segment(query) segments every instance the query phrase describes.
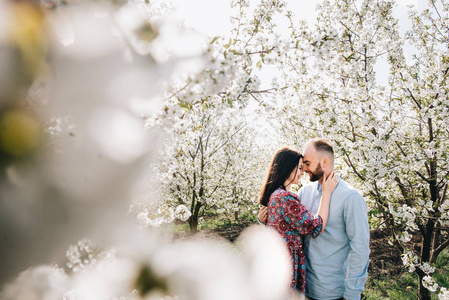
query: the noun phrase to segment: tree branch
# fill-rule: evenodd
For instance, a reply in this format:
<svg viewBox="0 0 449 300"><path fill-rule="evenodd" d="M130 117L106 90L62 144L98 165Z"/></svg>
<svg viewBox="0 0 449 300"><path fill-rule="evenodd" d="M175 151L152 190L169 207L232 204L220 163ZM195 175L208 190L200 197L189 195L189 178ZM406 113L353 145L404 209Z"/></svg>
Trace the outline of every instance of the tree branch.
<svg viewBox="0 0 449 300"><path fill-rule="evenodd" d="M448 238L437 248L433 251L432 252L430 260L431 263L435 263L438 256L449 244L449 238Z"/></svg>
<svg viewBox="0 0 449 300"><path fill-rule="evenodd" d="M444 186L442 194L438 201L438 204L441 205L443 204L446 198L446 194L448 185L447 181L446 184Z"/></svg>
<svg viewBox="0 0 449 300"><path fill-rule="evenodd" d="M352 163L350 159L348 154L346 152L345 157L346 155L346 159L344 159L346 163L347 163L349 167L350 166L358 177L363 181L367 180L365 178L365 177L358 172L355 167Z"/></svg>
<svg viewBox="0 0 449 300"><path fill-rule="evenodd" d="M440 181L438 182L437 186L441 186L443 182L447 177L449 174L449 172L445 172L447 173L443 176L442 177ZM446 183L447 185L447 182Z"/></svg>
<svg viewBox="0 0 449 300"><path fill-rule="evenodd" d="M358 9L355 1L353 0L352 2L354 5L354 7L358 17L359 17L360 23L360 24L362 27L363 29L363 20L361 15Z"/></svg>
<svg viewBox="0 0 449 300"><path fill-rule="evenodd" d="M213 155L220 149L229 142L230 138L234 136L244 128L245 128L247 124L244 124L243 126L239 128L230 136L229 136L227 140L225 141L213 151L210 153L209 157L211 157Z"/></svg>
<svg viewBox="0 0 449 300"><path fill-rule="evenodd" d="M402 196L403 196L405 201L407 205L412 206L413 206L413 204L410 200L409 194L406 188L405 189L405 185L401 182L399 177L395 177L394 179L398 184L399 188L401 191Z"/></svg>
<svg viewBox="0 0 449 300"><path fill-rule="evenodd" d="M405 247L399 242L394 231L395 226L394 222L394 218L391 218L391 213L386 211L384 207L381 205L377 205L377 206L384 216L385 222L390 221L388 222L389 224L388 229L389 229L391 237L393 238L393 242L402 254L405 250ZM378 203L381 201L377 202Z"/></svg>
<svg viewBox="0 0 449 300"><path fill-rule="evenodd" d="M425 176L420 173L420 172L415 170L414 172L422 179L428 183L430 182L430 180L426 178L425 177Z"/></svg>
<svg viewBox="0 0 449 300"><path fill-rule="evenodd" d="M271 49L256 51L252 52L248 52L246 53L247 55L260 54L267 54L274 50L276 48L274 47L269 48Z"/></svg>
<svg viewBox="0 0 449 300"><path fill-rule="evenodd" d="M430 182L431 175L431 171L429 166L426 161L425 164L424 164L426 168L426 170L430 178L428 179Z"/></svg>
<svg viewBox="0 0 449 300"><path fill-rule="evenodd" d="M410 96L415 103L418 107L420 109L422 109L421 105L419 103L416 99L413 94L409 88L405 89L409 92Z"/></svg>
<svg viewBox="0 0 449 300"><path fill-rule="evenodd" d="M431 118L428 118L429 134L429 142L432 142L434 139L433 131L432 120Z"/></svg>
<svg viewBox="0 0 449 300"><path fill-rule="evenodd" d="M357 36L358 36L358 34L350 29L348 26L341 21L338 22L344 27L351 33Z"/></svg>
<svg viewBox="0 0 449 300"><path fill-rule="evenodd" d="M398 147L401 152L404 156L405 158L407 155L404 151L400 145L396 140L395 143Z"/></svg>
<svg viewBox="0 0 449 300"><path fill-rule="evenodd" d="M223 180L224 176L226 173L230 165L230 161L229 159L226 163L225 169L223 171L222 176L221 176L219 181L212 191L209 193L208 197L211 197L216 191L220 186L221 188L221 183Z"/></svg>

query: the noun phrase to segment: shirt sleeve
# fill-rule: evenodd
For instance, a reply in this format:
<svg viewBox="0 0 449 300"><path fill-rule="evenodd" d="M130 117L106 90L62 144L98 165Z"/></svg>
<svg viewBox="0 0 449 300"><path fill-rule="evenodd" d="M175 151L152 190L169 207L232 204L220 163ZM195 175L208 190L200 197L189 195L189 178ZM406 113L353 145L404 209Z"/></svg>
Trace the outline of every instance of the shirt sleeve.
<svg viewBox="0 0 449 300"><path fill-rule="evenodd" d="M315 216L309 213L305 207L305 206L301 204L297 198L290 194L282 196L282 202L284 202L284 213L286 222L290 224L302 235L312 234L312 237L317 237L321 233L323 225L323 220L320 215Z"/></svg>
<svg viewBox="0 0 449 300"><path fill-rule="evenodd" d="M354 299L360 299L367 279L367 273L369 262L369 255L370 251L369 246L369 229L367 213L367 207L366 203L359 193L355 193L350 196L346 202L344 210L344 217L347 235L349 240L350 247L349 260L349 264L345 281L345 289L344 298L349 300Z"/></svg>

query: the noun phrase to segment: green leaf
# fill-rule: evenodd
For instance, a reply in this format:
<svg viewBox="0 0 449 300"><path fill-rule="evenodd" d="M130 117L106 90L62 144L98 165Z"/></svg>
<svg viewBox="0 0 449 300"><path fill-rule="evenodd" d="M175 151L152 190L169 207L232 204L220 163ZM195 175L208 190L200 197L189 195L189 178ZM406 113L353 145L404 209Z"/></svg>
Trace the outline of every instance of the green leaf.
<svg viewBox="0 0 449 300"><path fill-rule="evenodd" d="M179 103L179 105L181 108L182 109L187 112L189 112L191 109L192 108L190 104L184 103Z"/></svg>
<svg viewBox="0 0 449 300"><path fill-rule="evenodd" d="M219 36L215 36L210 42L210 44L212 44L216 41L218 40Z"/></svg>

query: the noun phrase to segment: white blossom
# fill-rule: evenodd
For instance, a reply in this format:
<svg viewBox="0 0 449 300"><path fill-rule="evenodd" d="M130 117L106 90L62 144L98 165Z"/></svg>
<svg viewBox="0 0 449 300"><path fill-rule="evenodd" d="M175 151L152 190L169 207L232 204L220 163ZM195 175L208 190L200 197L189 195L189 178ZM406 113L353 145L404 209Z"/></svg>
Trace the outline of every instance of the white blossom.
<svg viewBox="0 0 449 300"><path fill-rule="evenodd" d="M442 288L441 286L440 291L438 295L438 299L441 300L448 300L449 298L449 290L447 288L443 287Z"/></svg>
<svg viewBox="0 0 449 300"><path fill-rule="evenodd" d="M439 286L438 285L431 276L427 275L423 278L422 282L425 288L432 292L436 292Z"/></svg>
<svg viewBox="0 0 449 300"><path fill-rule="evenodd" d="M187 220L191 215L191 213L185 205L180 205L176 207L175 214L175 218L179 219L183 221L187 221Z"/></svg>
<svg viewBox="0 0 449 300"><path fill-rule="evenodd" d="M420 268L425 274L430 275L430 274L435 272L435 267L432 266L427 263L423 263L420 267Z"/></svg>
<svg viewBox="0 0 449 300"><path fill-rule="evenodd" d="M408 267L408 271L410 272L414 272L416 267L418 263L418 258L414 253L413 251L406 251L402 256L402 261L405 267Z"/></svg>

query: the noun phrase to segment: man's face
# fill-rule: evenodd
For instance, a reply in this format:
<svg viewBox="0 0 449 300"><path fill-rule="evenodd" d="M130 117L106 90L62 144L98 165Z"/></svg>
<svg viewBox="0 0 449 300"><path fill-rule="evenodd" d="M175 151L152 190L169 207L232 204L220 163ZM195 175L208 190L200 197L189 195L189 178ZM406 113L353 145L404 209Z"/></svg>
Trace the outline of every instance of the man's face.
<svg viewBox="0 0 449 300"><path fill-rule="evenodd" d="M305 172L309 174L309 180L313 182L319 180L323 177L324 173L322 169L320 160L314 147L312 146L308 146L304 151L304 164L303 162L304 172Z"/></svg>

